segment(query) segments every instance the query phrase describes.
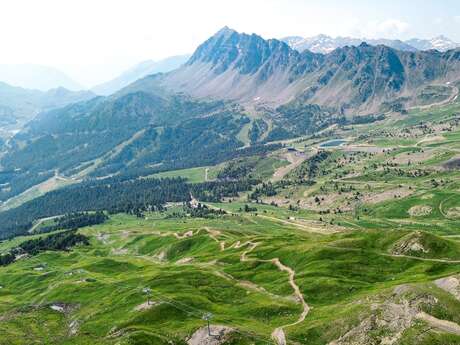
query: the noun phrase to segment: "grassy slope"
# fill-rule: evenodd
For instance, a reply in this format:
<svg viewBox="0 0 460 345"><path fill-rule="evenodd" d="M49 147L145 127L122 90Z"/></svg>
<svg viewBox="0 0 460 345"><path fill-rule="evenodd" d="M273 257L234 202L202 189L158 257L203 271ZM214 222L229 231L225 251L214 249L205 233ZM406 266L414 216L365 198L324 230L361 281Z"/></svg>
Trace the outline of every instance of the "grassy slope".
<svg viewBox="0 0 460 345"><path fill-rule="evenodd" d="M187 178L189 183L198 183L205 182L206 173L206 169L208 169L208 176L207 174L208 181L216 179L220 170L222 170L226 163L225 163L214 166L206 167L201 167L163 172L151 175L151 177L161 178L172 177L182 177ZM284 166L288 163L273 156L270 156L265 158L258 160L254 170L254 175L263 179L267 179L271 177L277 168Z"/></svg>
<svg viewBox="0 0 460 345"><path fill-rule="evenodd" d="M219 323L238 328L244 334L237 342L268 340L274 328L295 321L301 307L291 299L292 292L287 275L268 262L241 262L240 257L247 248L228 248L234 242L250 240L261 244L249 257L266 260L278 257L284 264L296 270L296 281L312 309L306 320L298 326L287 329L290 339L309 339L312 344L322 344L339 336L347 327L358 321L360 315L369 306L352 303L385 292L397 285L409 283L423 283L460 271L460 265L386 256L388 248L405 234L398 231L389 233L382 238L381 233L376 231L355 231L329 235L313 234L292 226L250 214L230 215L222 219L209 220L191 219L165 219L160 214L152 214L145 220L123 215L115 216L106 224L80 230L91 238L91 247L73 249L70 253L44 253L0 269L0 315L4 316L0 324L0 332L13 344L30 344L49 341L58 344L90 344L97 340L97 344L144 344L141 339L147 335L159 339L175 339L178 344L204 323L200 318L204 312L210 311L215 315L212 323ZM147 286L153 289L152 300L163 303L147 311L134 311L135 307L146 301L141 289ZM205 231L204 226L221 232L214 236L220 241L225 241L227 249L222 251L216 241ZM70 309L66 314L50 310L50 303L67 303ZM290 216L289 211L266 207L266 214L283 219L283 215ZM69 336L69 325L76 320L79 324L78 336ZM451 258L460 257L460 250L458 246L441 256ZM173 234L200 230L192 237L177 239ZM191 257L193 261L187 264L177 264L179 260ZM45 271L34 271L38 265L45 266ZM162 261L157 258L162 251L166 258ZM30 338L21 336L28 330Z"/></svg>
<svg viewBox="0 0 460 345"><path fill-rule="evenodd" d="M189 182L193 183L197 183L204 182L205 180L205 170L209 168L206 167L196 167L198 168L194 168L178 170L164 172L152 175L151 177L160 178L165 178L180 177L187 178ZM211 179L211 175L209 172L208 178Z"/></svg>

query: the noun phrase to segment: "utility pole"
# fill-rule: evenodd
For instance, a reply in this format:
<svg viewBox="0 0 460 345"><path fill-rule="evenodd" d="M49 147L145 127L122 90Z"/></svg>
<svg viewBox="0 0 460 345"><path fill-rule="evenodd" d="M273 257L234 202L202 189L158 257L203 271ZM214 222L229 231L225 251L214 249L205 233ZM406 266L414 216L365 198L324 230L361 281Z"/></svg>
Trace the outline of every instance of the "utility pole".
<svg viewBox="0 0 460 345"><path fill-rule="evenodd" d="M210 325L210 321L213 316L213 314L211 313L206 313L203 317L203 319L207 321L208 335L211 336Z"/></svg>
<svg viewBox="0 0 460 345"><path fill-rule="evenodd" d="M359 218L359 213L361 208L363 204L362 200L359 199L356 204L354 210L354 218L357 219Z"/></svg>
<svg viewBox="0 0 460 345"><path fill-rule="evenodd" d="M152 292L152 290L150 288L146 287L147 288L143 288L142 292L147 295L147 305L150 305L150 299Z"/></svg>

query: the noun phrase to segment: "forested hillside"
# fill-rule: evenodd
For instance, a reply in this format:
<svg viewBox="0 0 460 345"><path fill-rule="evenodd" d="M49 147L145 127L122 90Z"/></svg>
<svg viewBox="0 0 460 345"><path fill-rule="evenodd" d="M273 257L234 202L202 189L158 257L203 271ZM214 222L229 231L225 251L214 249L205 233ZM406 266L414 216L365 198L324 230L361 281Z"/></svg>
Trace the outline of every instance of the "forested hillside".
<svg viewBox="0 0 460 345"><path fill-rule="evenodd" d="M130 179L126 177L113 177L108 179L88 181L50 192L41 197L36 198L8 211L0 212L0 239L8 238L27 233L33 226L35 222L43 218L61 216L56 223L40 228L46 232L65 228L72 228L73 223L76 227L99 223L100 218L93 219L84 213L79 216L78 212L91 211L106 211L110 213L117 213L122 212L141 216L145 212L163 210L166 203L188 203L194 196L204 201L219 202L225 197L237 197L239 192L249 191L259 180L242 178L235 181L215 181L197 184L188 184L184 178L163 179L141 178Z"/></svg>

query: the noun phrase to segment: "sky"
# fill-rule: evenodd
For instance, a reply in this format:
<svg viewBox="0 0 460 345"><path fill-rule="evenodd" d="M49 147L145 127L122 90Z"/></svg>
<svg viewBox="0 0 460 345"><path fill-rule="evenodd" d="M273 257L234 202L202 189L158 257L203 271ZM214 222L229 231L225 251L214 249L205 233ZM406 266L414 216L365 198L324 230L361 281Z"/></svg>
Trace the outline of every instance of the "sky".
<svg viewBox="0 0 460 345"><path fill-rule="evenodd" d="M0 0L0 64L37 64L53 66L63 71L79 83L88 87L110 79L138 62L150 59L158 60L169 56L190 53L202 42L225 25L241 32L256 33L265 38L279 38L292 35L311 36L322 33L334 36L349 36L373 38L431 38L442 34L460 43L460 0L319 0L112 0Z"/></svg>

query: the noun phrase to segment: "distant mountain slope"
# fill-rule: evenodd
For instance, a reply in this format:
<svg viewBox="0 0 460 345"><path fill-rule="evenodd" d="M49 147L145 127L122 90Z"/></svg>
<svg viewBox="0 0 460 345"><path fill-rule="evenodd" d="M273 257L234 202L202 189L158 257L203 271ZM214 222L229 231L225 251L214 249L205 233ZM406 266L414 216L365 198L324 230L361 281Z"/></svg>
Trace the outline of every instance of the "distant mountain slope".
<svg viewBox="0 0 460 345"><path fill-rule="evenodd" d="M76 92L61 88L52 89L46 92L15 87L2 82L0 82L0 126L11 125L14 127L19 127L26 122L30 120L40 112L56 108L62 107L68 104L87 100L96 96L88 91L78 91Z"/></svg>
<svg viewBox="0 0 460 345"><path fill-rule="evenodd" d="M142 62L121 74L121 75L114 79L105 83L96 86L91 90L95 93L101 95L109 95L114 93L127 86L133 82L146 76L151 74L168 72L179 67L189 59L190 55L180 55L171 57L158 61L149 60Z"/></svg>
<svg viewBox="0 0 460 345"><path fill-rule="evenodd" d="M335 38L325 35L320 35L312 37L305 38L298 36L293 36L280 39L290 45L292 48L301 52L308 50L312 52L325 54L330 53L335 49L347 46L358 46L364 42L374 46L379 45L384 45L398 50L409 51L415 51L418 49L408 43L400 40L380 39L362 39L347 37L339 37Z"/></svg>
<svg viewBox="0 0 460 345"><path fill-rule="evenodd" d="M0 81L11 85L29 89L34 89L44 91L60 87L75 91L84 89L85 88L73 80L63 72L55 68L47 66L27 64L5 64L0 66Z"/></svg>
<svg viewBox="0 0 460 345"><path fill-rule="evenodd" d="M455 42L444 36L440 36L429 40L427 39L418 39L416 38L406 41L386 39L370 39L364 38L338 37L334 38L326 35L318 35L316 36L304 38L299 36L294 36L286 37L281 40L287 43L292 48L301 52L308 50L312 52L325 54L329 53L338 48L342 48L346 46L358 46L364 42L371 45L385 45L391 48L404 51L430 50L435 49L443 52L460 47L460 44Z"/></svg>
<svg viewBox="0 0 460 345"><path fill-rule="evenodd" d="M418 39L416 38L406 41L406 43L420 50L427 50L434 49L443 52L460 47L460 43L457 43L442 35L429 40L425 39Z"/></svg>
<svg viewBox="0 0 460 345"><path fill-rule="evenodd" d="M339 48L328 54L318 54L307 51L301 53L291 48L285 43L274 39L266 40L256 35L241 34L228 28L224 28L201 45L186 64L180 68L155 80L171 90L188 93L196 97L211 97L221 99L229 99L244 103L268 104L275 107L299 98L305 103L310 103L331 108L338 112L367 114L382 111L387 104L400 101L404 106L416 104L416 94L429 84L442 84L460 79L460 51L454 50L443 53L434 51L414 52L396 50L383 45L373 46L364 43L358 46ZM145 84L147 80L139 81Z"/></svg>

